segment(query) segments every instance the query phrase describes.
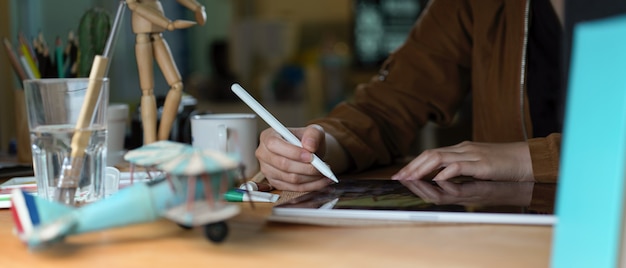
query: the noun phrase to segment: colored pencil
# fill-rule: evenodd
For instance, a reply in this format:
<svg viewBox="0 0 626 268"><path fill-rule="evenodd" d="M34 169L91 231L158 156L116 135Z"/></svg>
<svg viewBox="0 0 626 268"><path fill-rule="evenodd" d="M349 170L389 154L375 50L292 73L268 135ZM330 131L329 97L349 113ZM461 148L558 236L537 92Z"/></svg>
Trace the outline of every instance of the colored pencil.
<svg viewBox="0 0 626 268"><path fill-rule="evenodd" d="M37 78L31 68L31 66L21 50L18 50L20 62L27 75L28 79L35 79Z"/></svg>
<svg viewBox="0 0 626 268"><path fill-rule="evenodd" d="M35 53L33 48L29 43L22 32L18 36L18 41L20 45L20 47L23 46L27 47L26 48L27 53L26 53L31 59L36 60ZM35 67L37 63L38 62L35 62Z"/></svg>
<svg viewBox="0 0 626 268"><path fill-rule="evenodd" d="M32 73L34 77L34 78L38 79L42 77L35 62L33 58L29 56L28 46L21 44L20 47L22 53L21 55L24 59L25 60L28 67Z"/></svg>
<svg viewBox="0 0 626 268"><path fill-rule="evenodd" d="M55 57L57 69L57 74L59 78L63 78L65 77L64 64L64 57L63 52L62 41L60 37L57 37L55 43Z"/></svg>
<svg viewBox="0 0 626 268"><path fill-rule="evenodd" d="M3 43L8 56L10 61L10 63L20 80L24 80L28 78L26 73L20 63L17 55L14 50L12 45L8 39L4 37Z"/></svg>

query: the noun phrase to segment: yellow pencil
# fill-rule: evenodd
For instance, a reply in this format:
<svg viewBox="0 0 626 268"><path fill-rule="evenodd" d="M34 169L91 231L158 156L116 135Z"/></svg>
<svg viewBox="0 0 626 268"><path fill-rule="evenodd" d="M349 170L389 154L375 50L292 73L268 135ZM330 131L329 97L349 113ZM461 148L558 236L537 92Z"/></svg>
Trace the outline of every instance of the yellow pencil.
<svg viewBox="0 0 626 268"><path fill-rule="evenodd" d="M33 73L34 77L37 79L41 78L41 75L33 59L30 55L28 48L23 44L21 44L20 47L22 51L22 53L28 64L30 68Z"/></svg>

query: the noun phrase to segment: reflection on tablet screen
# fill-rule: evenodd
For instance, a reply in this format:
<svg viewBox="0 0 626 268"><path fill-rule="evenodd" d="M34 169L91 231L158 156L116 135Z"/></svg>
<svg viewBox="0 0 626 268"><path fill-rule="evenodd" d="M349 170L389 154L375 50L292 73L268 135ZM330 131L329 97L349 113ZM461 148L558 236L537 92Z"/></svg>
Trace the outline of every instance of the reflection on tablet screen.
<svg viewBox="0 0 626 268"><path fill-rule="evenodd" d="M499 223L499 216L534 215L542 215L552 217L556 184L542 184L531 182L499 182L476 180L466 178L462 178L451 181L438 182L421 180L409 181L375 180L343 180L339 183L331 185L323 189L305 194L274 207L274 215L309 217L361 217L375 219L385 219L385 217L415 218L418 212L429 213L424 215L434 216L438 219L444 221L450 216L454 216L454 221L483 222L490 222ZM550 224L554 219L550 219L546 222L545 216L538 222ZM509 217L502 223L515 223L514 219ZM519 223L529 223L523 220ZM471 214L471 217L462 216Z"/></svg>

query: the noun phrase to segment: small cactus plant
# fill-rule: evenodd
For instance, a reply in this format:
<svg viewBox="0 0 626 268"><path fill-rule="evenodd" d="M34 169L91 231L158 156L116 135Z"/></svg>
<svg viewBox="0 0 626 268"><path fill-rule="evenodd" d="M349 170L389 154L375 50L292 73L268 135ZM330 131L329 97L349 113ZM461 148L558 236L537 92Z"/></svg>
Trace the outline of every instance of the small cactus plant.
<svg viewBox="0 0 626 268"><path fill-rule="evenodd" d="M88 10L84 13L80 20L78 32L78 44L79 48L77 77L88 77L95 56L103 53L111 27L110 17L108 13L101 8L96 7Z"/></svg>

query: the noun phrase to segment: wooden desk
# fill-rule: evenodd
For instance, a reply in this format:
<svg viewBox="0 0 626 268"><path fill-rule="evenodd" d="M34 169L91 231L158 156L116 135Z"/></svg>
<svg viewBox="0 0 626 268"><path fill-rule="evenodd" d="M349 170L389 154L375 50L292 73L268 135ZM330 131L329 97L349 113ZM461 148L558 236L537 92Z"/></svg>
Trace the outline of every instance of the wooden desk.
<svg viewBox="0 0 626 268"><path fill-rule="evenodd" d="M485 224L443 224L345 227L332 227L268 222L267 218L271 213L271 204L256 204L256 209L252 209L247 203L242 203L242 213L228 221L230 234L222 244L215 244L205 239L201 228L183 230L172 222L165 220L69 237L66 241L40 251L29 251L12 232L13 226L10 210L0 210L0 240L3 244L0 254L0 267L157 267L371 267L548 267L551 248L552 227L542 226L489 225ZM384 176L387 172L376 171L362 174L358 177L371 178Z"/></svg>
<svg viewBox="0 0 626 268"><path fill-rule="evenodd" d="M12 232L13 224L9 210L0 210L0 240L3 244L0 254L0 267L197 267L201 266L212 267L527 267L548 267L551 247L552 227L466 224L381 227L324 227L266 222L265 218L271 213L271 204L257 205L255 210L244 204L242 213L229 221L230 234L222 244L214 244L205 239L200 228L188 231L167 220L69 237L65 242L41 251L29 251Z"/></svg>

